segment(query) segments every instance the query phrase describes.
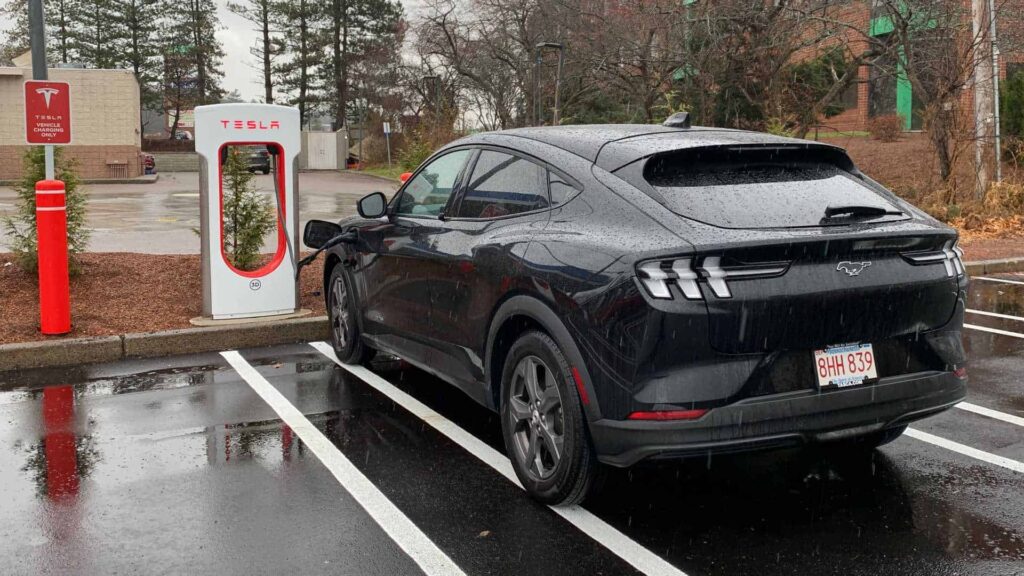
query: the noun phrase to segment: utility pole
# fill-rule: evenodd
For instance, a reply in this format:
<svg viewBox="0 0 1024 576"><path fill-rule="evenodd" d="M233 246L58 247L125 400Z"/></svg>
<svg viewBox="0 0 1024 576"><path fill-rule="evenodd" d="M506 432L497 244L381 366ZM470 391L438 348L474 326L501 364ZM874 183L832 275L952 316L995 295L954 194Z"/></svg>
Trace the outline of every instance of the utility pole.
<svg viewBox="0 0 1024 576"><path fill-rule="evenodd" d="M28 0L28 9L33 76L33 80L48 80L48 75L45 48L45 23L43 5L43 0ZM54 152L53 145L44 145L45 165L45 180L55 180Z"/></svg>
<svg viewBox="0 0 1024 576"><path fill-rule="evenodd" d="M997 71L993 70L993 62L991 50L994 46L990 37L990 20L995 14L989 14L989 6L987 0L972 0L972 15L974 50L973 66L974 76L974 89L975 137L974 161L976 174L975 191L975 198L979 200L983 199L990 181L989 163L990 159L990 146L994 139L994 120L996 113L994 109L994 77Z"/></svg>

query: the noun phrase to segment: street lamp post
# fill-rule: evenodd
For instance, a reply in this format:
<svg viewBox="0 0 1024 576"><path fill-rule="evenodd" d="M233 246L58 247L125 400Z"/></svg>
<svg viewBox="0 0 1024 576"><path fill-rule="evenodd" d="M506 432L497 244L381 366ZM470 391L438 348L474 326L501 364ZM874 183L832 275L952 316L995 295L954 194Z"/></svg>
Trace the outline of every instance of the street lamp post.
<svg viewBox="0 0 1024 576"><path fill-rule="evenodd" d="M560 122L560 88L564 63L564 47L561 43L549 42L542 42L535 45L534 97L534 125L541 125L540 87L540 69L542 62L542 50L546 48L558 50L558 61L557 65L553 117L552 124L557 126Z"/></svg>

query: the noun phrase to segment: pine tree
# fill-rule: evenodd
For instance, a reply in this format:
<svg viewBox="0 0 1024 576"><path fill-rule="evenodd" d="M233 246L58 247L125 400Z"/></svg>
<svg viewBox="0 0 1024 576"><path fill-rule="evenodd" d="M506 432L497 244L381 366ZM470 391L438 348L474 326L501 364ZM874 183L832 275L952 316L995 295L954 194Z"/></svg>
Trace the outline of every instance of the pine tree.
<svg viewBox="0 0 1024 576"><path fill-rule="evenodd" d="M35 185L37 181L45 179L44 146L28 148L23 160L23 176L15 188L18 199L15 213L2 219L9 238L8 242L20 266L27 271L35 272L37 268L37 243ZM85 227L86 211L86 194L79 186L75 163L64 159L61 147L54 147L56 178L65 183L66 201L67 235L71 269L72 273L78 270L76 255L86 250L90 231Z"/></svg>
<svg viewBox="0 0 1024 576"><path fill-rule="evenodd" d="M47 24L47 49L49 63L77 61L77 53L74 47L76 35L80 27L75 19L76 10L83 0L44 0L44 11ZM15 24L8 29L5 42L0 48L0 64L9 64L15 57L30 51L28 12L28 2L24 0L7 0L0 8L0 19Z"/></svg>
<svg viewBox="0 0 1024 576"><path fill-rule="evenodd" d="M114 23L115 6L111 0L90 0L69 5L71 17L77 24L70 38L70 46L76 51L81 62L92 68L115 68L117 61L117 41Z"/></svg>
<svg viewBox="0 0 1024 576"><path fill-rule="evenodd" d="M215 34L219 24L214 0L169 0L168 22L165 28L165 47L178 53L187 53L191 59L195 75L195 83L196 105L218 102L223 93L219 82L223 76L221 65L224 53L220 43Z"/></svg>
<svg viewBox="0 0 1024 576"><path fill-rule="evenodd" d="M252 52L259 60L258 69L261 73L264 87L264 103L274 103L273 82L273 62L275 58L283 49L283 43L279 37L275 28L276 18L274 13L277 6L272 0L245 0L241 3L229 1L227 5L228 9L254 25L254 31L258 34L257 43Z"/></svg>
<svg viewBox="0 0 1024 576"><path fill-rule="evenodd" d="M318 67L322 58L323 38L319 26L322 15L320 4L314 0L285 0L276 4L274 12L278 20L277 27L281 30L285 45L285 53L281 62L274 66L273 70L279 90L287 96L287 103L299 108L300 115L300 124L304 126L308 120L312 110L321 99L322 86L318 81L319 74Z"/></svg>
<svg viewBox="0 0 1024 576"><path fill-rule="evenodd" d="M393 42L400 25L402 14L401 4L393 0L325 0L324 8L329 66L323 68L328 95L329 108L333 113L337 129L346 124L351 97L352 85L351 71L353 66L360 61L380 42Z"/></svg>
<svg viewBox="0 0 1024 576"><path fill-rule="evenodd" d="M277 226L277 218L268 198L258 193L251 184L255 174L249 172L244 150L237 147L230 147L223 168L224 189L223 222L224 250L232 265L242 270L252 270L258 266L264 236Z"/></svg>
<svg viewBox="0 0 1024 576"><path fill-rule="evenodd" d="M166 0L112 0L115 9L112 15L113 41L117 57L115 65L132 71L139 85L140 91L140 105L142 109L155 107L160 103L161 95L160 83L163 70L161 58L160 32L163 20L166 15L167 4Z"/></svg>

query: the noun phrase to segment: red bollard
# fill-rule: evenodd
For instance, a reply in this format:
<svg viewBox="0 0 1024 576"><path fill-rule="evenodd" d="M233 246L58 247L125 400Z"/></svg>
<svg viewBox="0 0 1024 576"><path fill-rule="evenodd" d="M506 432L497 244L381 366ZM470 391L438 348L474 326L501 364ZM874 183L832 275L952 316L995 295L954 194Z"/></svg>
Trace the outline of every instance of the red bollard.
<svg viewBox="0 0 1024 576"><path fill-rule="evenodd" d="M43 334L54 335L69 333L71 327L70 318L70 304L65 187L63 182L56 180L43 180L36 183L36 208L40 310L40 329Z"/></svg>

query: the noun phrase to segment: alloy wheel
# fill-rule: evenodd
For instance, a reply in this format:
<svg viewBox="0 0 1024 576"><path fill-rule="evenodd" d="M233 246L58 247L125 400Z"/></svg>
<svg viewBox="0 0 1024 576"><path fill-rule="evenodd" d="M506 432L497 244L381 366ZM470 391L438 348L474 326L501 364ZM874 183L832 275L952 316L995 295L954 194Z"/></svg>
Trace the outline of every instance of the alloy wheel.
<svg viewBox="0 0 1024 576"><path fill-rule="evenodd" d="M556 376L541 359L535 356L526 356L519 361L514 372L511 384L510 396L507 406L513 425L512 435L517 458L529 475L535 480L545 480L555 472L563 455L565 426L561 398L556 381Z"/></svg>
<svg viewBox="0 0 1024 576"><path fill-rule="evenodd" d="M344 279L340 275L335 277L334 281L331 287L331 308L332 330L336 345L338 349L342 349L346 347L350 321L348 305L348 297L347 288Z"/></svg>

